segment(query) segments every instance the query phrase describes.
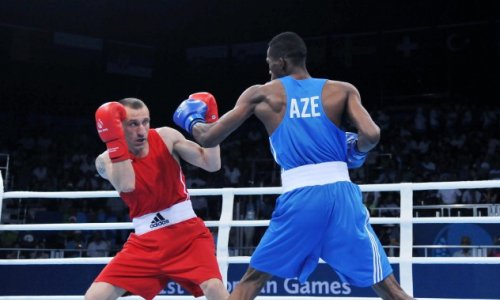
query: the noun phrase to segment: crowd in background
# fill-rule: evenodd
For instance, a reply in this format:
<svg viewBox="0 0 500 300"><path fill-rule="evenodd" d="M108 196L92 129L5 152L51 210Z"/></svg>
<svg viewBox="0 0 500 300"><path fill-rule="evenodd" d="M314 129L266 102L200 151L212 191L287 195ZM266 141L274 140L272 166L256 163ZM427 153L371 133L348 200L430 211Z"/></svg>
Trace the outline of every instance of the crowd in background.
<svg viewBox="0 0 500 300"><path fill-rule="evenodd" d="M364 167L350 171L352 180L360 184L383 183L451 181L500 179L500 135L500 110L496 107L488 107L447 102L419 107L408 105L373 110L370 114L381 128L381 142L369 155ZM67 124L72 130L55 129L40 119L32 122L17 135L3 135L0 151L9 155L9 177L4 179L7 190L56 191L88 191L113 189L109 182L99 177L95 171L94 158L105 149L92 128L77 129L81 125ZM222 169L215 173L208 173L183 163L188 188L255 187L280 185L279 167L274 163L268 145L267 134L256 120L251 119L221 145ZM26 258L64 256L106 256L115 254L128 236L130 230L105 230L101 231L44 231L21 232L5 231L0 233L0 249L47 249L47 251L0 251L0 258ZM96 199L7 199L3 201L2 223L50 223L129 222L128 210L119 198L100 198ZM419 191L415 197L415 205L450 204L500 204L498 189L456 190ZM274 206L274 195L266 196L241 196L236 198L234 219L269 219ZM399 216L399 193L364 193L366 204L373 216ZM232 229L230 245L234 253L250 255L265 228ZM198 215L205 220L217 220L220 215L221 197L211 196L192 196L194 207ZM377 226L376 230L384 245L398 245L398 229L388 226Z"/></svg>

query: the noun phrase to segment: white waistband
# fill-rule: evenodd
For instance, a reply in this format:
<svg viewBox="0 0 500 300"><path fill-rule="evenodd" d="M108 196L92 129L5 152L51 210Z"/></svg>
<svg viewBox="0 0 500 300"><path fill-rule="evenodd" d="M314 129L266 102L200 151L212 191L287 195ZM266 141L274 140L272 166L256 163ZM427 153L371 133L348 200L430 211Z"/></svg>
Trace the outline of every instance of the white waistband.
<svg viewBox="0 0 500 300"><path fill-rule="evenodd" d="M302 187L309 186L322 185L342 181L350 181L347 165L345 162L336 161L334 162L328 162L317 164L313 164L305 165L282 172L281 176L282 180L283 191L286 192Z"/></svg>
<svg viewBox="0 0 500 300"><path fill-rule="evenodd" d="M139 217L134 218L132 220L136 235L139 235L158 229L178 223L196 217L196 215L192 207L192 204L190 200L185 201L181 202L174 205L161 211L147 214Z"/></svg>

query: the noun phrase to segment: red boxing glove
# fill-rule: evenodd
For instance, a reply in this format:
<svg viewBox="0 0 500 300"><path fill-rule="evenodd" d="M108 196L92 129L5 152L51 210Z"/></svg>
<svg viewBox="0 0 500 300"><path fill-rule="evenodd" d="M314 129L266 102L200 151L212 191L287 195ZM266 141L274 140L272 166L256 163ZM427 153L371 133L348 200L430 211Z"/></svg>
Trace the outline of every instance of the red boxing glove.
<svg viewBox="0 0 500 300"><path fill-rule="evenodd" d="M200 100L207 104L207 110L205 116L205 121L208 123L212 123L218 120L218 110L217 103L214 96L211 94L207 92L199 92L192 94L189 96L189 100L190 99Z"/></svg>
<svg viewBox="0 0 500 300"><path fill-rule="evenodd" d="M109 156L113 163L123 161L129 159L128 148L125 137L122 122L126 117L126 110L124 106L117 102L109 102L100 106L95 113L96 125L98 133L102 141L106 144Z"/></svg>

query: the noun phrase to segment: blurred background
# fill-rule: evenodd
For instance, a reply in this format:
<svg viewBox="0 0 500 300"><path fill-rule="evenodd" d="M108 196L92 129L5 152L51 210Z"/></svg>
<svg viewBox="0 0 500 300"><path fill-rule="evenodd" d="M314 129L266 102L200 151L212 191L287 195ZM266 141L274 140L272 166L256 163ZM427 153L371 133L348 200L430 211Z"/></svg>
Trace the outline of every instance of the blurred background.
<svg viewBox="0 0 500 300"><path fill-rule="evenodd" d="M493 1L271 1L168 1L94 0L48 1L0 0L0 164L6 190L60 191L65 190L109 190L111 185L96 175L93 159L105 149L95 132L94 112L101 103L134 96L145 101L151 110L152 127L174 126L172 112L190 93L206 90L216 95L221 114L232 108L240 93L250 85L264 83L269 80L266 58L267 41L282 31L296 31L308 44L308 69L312 76L351 82L359 89L364 104L382 129L382 140L370 155L364 168L351 171L352 180L360 184L495 179L500 178L499 147L499 103L498 94L500 43L500 14ZM222 144L223 169L213 175L183 164L190 188L238 186L280 186L279 167L272 161L264 128L252 117ZM72 201L8 199L3 204L2 223L104 222L128 220L127 210L119 199ZM18 251L24 248L81 249L64 255L87 255L85 246L95 239L105 239L109 246L106 256L118 251L129 232L117 231L98 234L92 233L0 233L3 257L39 257L44 251ZM499 207L498 188L472 191L420 192L415 196L416 215L473 215L482 210L483 215ZM246 197L237 200L235 219L269 218L274 205L274 197ZM374 216L398 216L399 194L364 193L365 201ZM232 253L250 254L263 232L238 229L233 232ZM220 211L220 199L200 197L194 201L197 212L205 220L218 219ZM397 249L397 228L380 227L376 228L388 251ZM498 223L484 228L486 238L471 244L494 244L500 235ZM444 243L458 245L460 236ZM421 243L438 244L439 237L432 239ZM457 204L470 205L464 209L451 206ZM483 254L493 255L492 248Z"/></svg>

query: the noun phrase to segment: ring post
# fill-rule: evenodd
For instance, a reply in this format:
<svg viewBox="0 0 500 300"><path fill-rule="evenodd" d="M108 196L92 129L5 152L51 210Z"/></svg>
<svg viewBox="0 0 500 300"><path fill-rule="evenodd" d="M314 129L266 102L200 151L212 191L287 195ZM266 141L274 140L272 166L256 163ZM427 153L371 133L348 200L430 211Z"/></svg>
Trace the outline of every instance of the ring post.
<svg viewBox="0 0 500 300"><path fill-rule="evenodd" d="M230 223L233 219L234 197L234 188L223 188L222 199L222 205L221 214L218 232L217 237L217 258L219 259L220 269L223 278L223 282L227 287L228 268L229 248L228 250L230 231L231 227Z"/></svg>
<svg viewBox="0 0 500 300"><path fill-rule="evenodd" d="M400 282L401 286L409 295L413 296L413 270L412 266L413 250L413 192L412 183L402 183L401 186L400 209L400 216L401 220L400 227L400 258L401 260L399 265L400 273Z"/></svg>

